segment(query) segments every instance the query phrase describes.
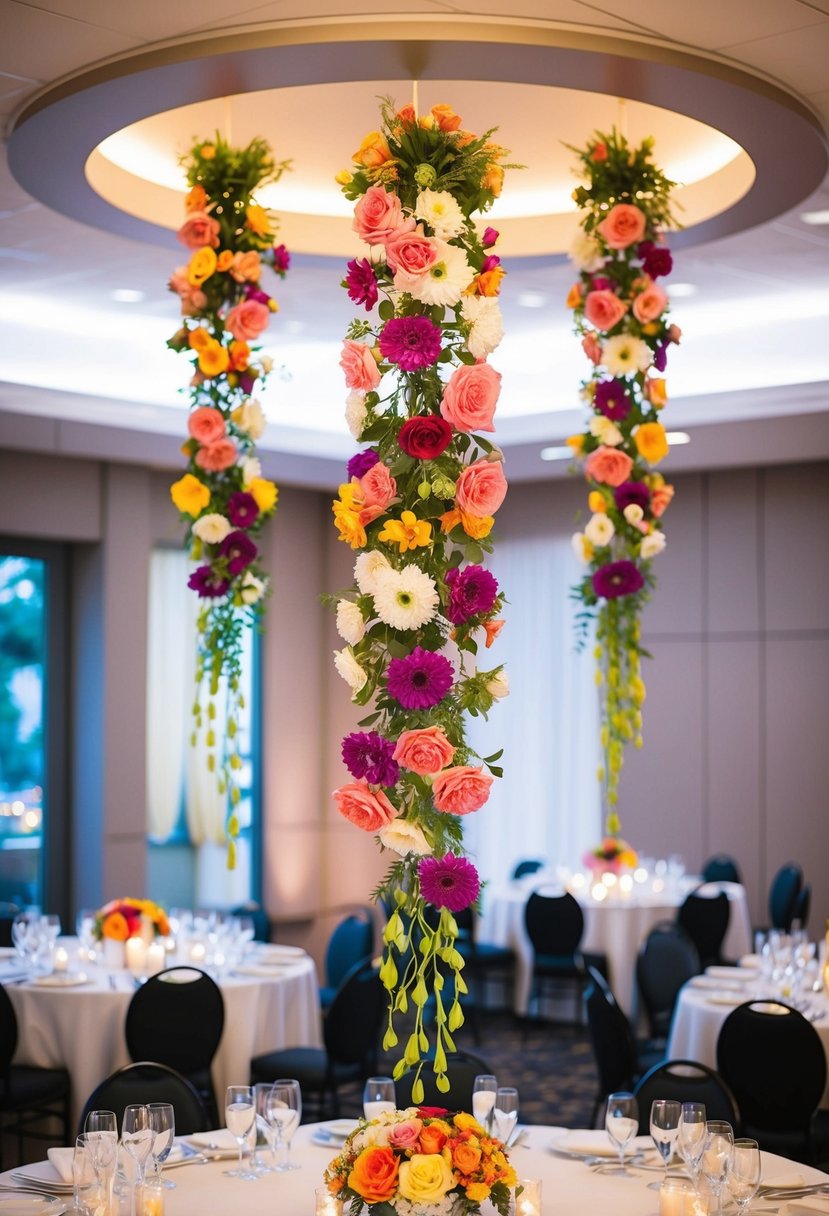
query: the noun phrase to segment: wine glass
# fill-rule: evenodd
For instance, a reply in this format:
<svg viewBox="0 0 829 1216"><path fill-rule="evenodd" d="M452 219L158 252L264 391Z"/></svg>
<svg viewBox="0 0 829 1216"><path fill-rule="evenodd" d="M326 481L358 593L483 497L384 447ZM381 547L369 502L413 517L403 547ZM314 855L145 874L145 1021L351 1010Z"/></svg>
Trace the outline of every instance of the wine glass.
<svg viewBox="0 0 829 1216"><path fill-rule="evenodd" d="M626 1174L624 1159L627 1144L638 1134L638 1105L632 1093L625 1091L620 1091L609 1095L606 1108L605 1125L608 1135L619 1151L619 1169L612 1172L619 1174Z"/></svg>
<svg viewBox="0 0 829 1216"><path fill-rule="evenodd" d="M682 1102L677 1138L677 1149L687 1168L693 1184L696 1190L698 1184L701 1160L705 1145L706 1131L706 1109L704 1104L696 1102Z"/></svg>
<svg viewBox="0 0 829 1216"><path fill-rule="evenodd" d="M99 1185L99 1178L86 1133L76 1136L73 1152L72 1168L73 1212L79 1214L94 1210L98 1203L91 1198Z"/></svg>
<svg viewBox="0 0 829 1216"><path fill-rule="evenodd" d="M506 1145L517 1123L519 1107L518 1089L510 1087L498 1087L495 1093L495 1097L491 1115L491 1119L494 1136Z"/></svg>
<svg viewBox="0 0 829 1216"><path fill-rule="evenodd" d="M110 1164L114 1166L117 1153L117 1145L118 1135L116 1114L108 1110L92 1110L87 1113L84 1125L87 1148L99 1177L104 1176Z"/></svg>
<svg viewBox="0 0 829 1216"><path fill-rule="evenodd" d="M256 1174L243 1168L243 1148L254 1125L256 1113L252 1086L229 1086L226 1091L225 1108L226 1126L239 1144L239 1155L237 1167L224 1171L227 1176L241 1178L247 1180L256 1180Z"/></svg>
<svg viewBox="0 0 829 1216"><path fill-rule="evenodd" d="M276 1172L277 1166L276 1152L279 1138L279 1123L273 1118L272 1107L272 1083L259 1082L254 1085L254 1100L257 1121L261 1120L265 1125L271 1160L270 1166L266 1166L259 1160L255 1167L259 1173L267 1173Z"/></svg>
<svg viewBox="0 0 829 1216"><path fill-rule="evenodd" d="M472 1115L491 1135L494 1108L497 1088L497 1081L495 1075L485 1074L480 1074L474 1078L472 1098Z"/></svg>
<svg viewBox="0 0 829 1216"><path fill-rule="evenodd" d="M280 1172L302 1168L299 1164L290 1160L290 1152L293 1136L300 1123L302 1107L301 1091L299 1081L292 1079L278 1079L273 1083L270 1101L271 1116L279 1127L279 1138L285 1150L283 1159L275 1169Z"/></svg>
<svg viewBox="0 0 829 1216"><path fill-rule="evenodd" d="M759 1145L756 1140L744 1138L734 1140L732 1157L727 1180L728 1189L737 1206L739 1215L745 1211L757 1192L761 1178L761 1161Z"/></svg>
<svg viewBox="0 0 829 1216"><path fill-rule="evenodd" d="M150 1115L151 1126L154 1134L152 1145L152 1156L159 1184L166 1189L173 1189L177 1185L174 1181L162 1178L162 1164L169 1156L173 1146L175 1135L175 1112L172 1104L164 1102L152 1102L147 1104Z"/></svg>
<svg viewBox="0 0 829 1216"><path fill-rule="evenodd" d="M733 1150L734 1137L731 1125L725 1121L709 1120L706 1125L706 1134L700 1169L717 1201L716 1216L722 1216L722 1194L729 1171Z"/></svg>
<svg viewBox="0 0 829 1216"><path fill-rule="evenodd" d="M364 1115L367 1120L376 1119L379 1115L396 1110L396 1105L394 1081L390 1076L368 1077L363 1092L363 1105Z"/></svg>
<svg viewBox="0 0 829 1216"><path fill-rule="evenodd" d="M145 1105L130 1104L125 1109L122 1121L121 1142L124 1149L134 1162L136 1169L135 1184L133 1188L133 1212L136 1208L136 1191L138 1187L143 1187L145 1182L145 1170L146 1162L151 1152L153 1141L153 1132L150 1122L149 1111Z"/></svg>
<svg viewBox="0 0 829 1216"><path fill-rule="evenodd" d="M80 947L83 952L82 958L87 962L94 961L96 944L94 933L97 914L96 910L87 908L79 910L76 920L76 934Z"/></svg>
<svg viewBox="0 0 829 1216"><path fill-rule="evenodd" d="M664 1170L663 1181L667 1178L669 1164L678 1135L679 1125L682 1112L682 1107L679 1101L671 1100L654 1100L651 1106L649 1128L651 1136L658 1151L664 1162Z"/></svg>

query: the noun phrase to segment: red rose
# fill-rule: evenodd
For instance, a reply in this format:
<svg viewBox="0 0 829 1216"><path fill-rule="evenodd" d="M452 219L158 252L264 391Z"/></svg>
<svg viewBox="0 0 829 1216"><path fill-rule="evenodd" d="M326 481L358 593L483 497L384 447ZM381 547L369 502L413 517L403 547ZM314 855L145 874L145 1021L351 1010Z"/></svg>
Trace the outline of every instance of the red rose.
<svg viewBox="0 0 829 1216"><path fill-rule="evenodd" d="M421 415L409 419L400 430L398 440L401 449L408 455L416 459L431 460L436 458L448 447L452 437L452 427L444 418L433 415Z"/></svg>

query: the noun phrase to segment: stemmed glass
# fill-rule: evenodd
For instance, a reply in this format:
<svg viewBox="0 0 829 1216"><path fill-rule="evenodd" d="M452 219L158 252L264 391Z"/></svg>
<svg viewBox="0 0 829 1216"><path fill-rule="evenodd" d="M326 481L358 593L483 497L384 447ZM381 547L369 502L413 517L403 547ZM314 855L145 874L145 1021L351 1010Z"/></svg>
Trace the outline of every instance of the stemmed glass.
<svg viewBox="0 0 829 1216"><path fill-rule="evenodd" d="M491 1116L491 1120L494 1136L506 1145L517 1123L519 1107L518 1089L510 1087L499 1087L496 1091Z"/></svg>
<svg viewBox="0 0 829 1216"><path fill-rule="evenodd" d="M279 1138L285 1149L284 1158L275 1169L279 1172L302 1168L299 1164L290 1160L290 1152L293 1136L300 1122L302 1108L301 1089L298 1081L293 1079L279 1079L274 1082L270 1100L271 1116L279 1129Z"/></svg>
<svg viewBox="0 0 829 1216"><path fill-rule="evenodd" d="M492 1131L493 1112L497 1088L497 1081L495 1075L481 1074L474 1078L472 1098L472 1113L477 1122L482 1125L490 1135Z"/></svg>
<svg viewBox="0 0 829 1216"><path fill-rule="evenodd" d="M626 1174L624 1159L627 1144L638 1134L638 1105L632 1093L625 1091L620 1091L609 1095L606 1108L605 1125L608 1135L619 1151L619 1168L611 1172L618 1174Z"/></svg>
<svg viewBox="0 0 829 1216"><path fill-rule="evenodd" d="M254 1100L257 1121L261 1120L265 1124L271 1159L270 1167L265 1165L258 1160L255 1167L258 1173L267 1173L276 1172L277 1168L276 1152L278 1143L279 1123L273 1118L272 1103L272 1083L255 1083L254 1090Z"/></svg>
<svg viewBox="0 0 829 1216"><path fill-rule="evenodd" d="M90 1202L93 1191L98 1189L100 1181L86 1133L82 1133L76 1137L73 1154L72 1167L73 1200L72 1209L74 1213L83 1214L95 1209L98 1201Z"/></svg>
<svg viewBox="0 0 829 1216"><path fill-rule="evenodd" d="M695 1189L698 1185L701 1159L704 1151L707 1130L705 1105L697 1102L682 1102L677 1139L677 1150L686 1165Z"/></svg>
<svg viewBox="0 0 829 1216"><path fill-rule="evenodd" d="M396 1107L394 1080L390 1077L384 1076L382 1077L370 1077L366 1082L363 1094L363 1105L364 1115L367 1120L373 1119L384 1113L394 1111Z"/></svg>
<svg viewBox="0 0 829 1216"><path fill-rule="evenodd" d="M133 1211L137 1209L136 1192L138 1187L143 1187L145 1183L145 1167L152 1150L154 1135L150 1121L150 1113L145 1105L131 1104L126 1107L122 1121L121 1140L122 1146L135 1163L136 1175L133 1191Z"/></svg>
<svg viewBox="0 0 829 1216"><path fill-rule="evenodd" d="M239 1155L237 1167L224 1171L226 1176L241 1178L247 1180L256 1180L257 1176L253 1171L243 1169L243 1149L255 1122L256 1114L253 1089L249 1086L229 1086L226 1091L225 1108L226 1126L239 1144Z"/></svg>
<svg viewBox="0 0 829 1216"><path fill-rule="evenodd" d="M761 1159L759 1145L755 1139L741 1138L734 1141L731 1163L728 1173L727 1185L740 1215L746 1210L757 1192L761 1178Z"/></svg>
<svg viewBox="0 0 829 1216"><path fill-rule="evenodd" d="M668 1100L654 1100L651 1106L649 1127L651 1136L658 1151L664 1162L664 1170L663 1181L667 1179L669 1163L677 1140L682 1108L680 1101Z"/></svg>
<svg viewBox="0 0 829 1216"><path fill-rule="evenodd" d="M162 1164L169 1156L173 1146L175 1135L175 1112L172 1104L163 1102L152 1102L146 1105L150 1113L150 1121L153 1132L152 1151L152 1156L159 1184L166 1189L172 1189L177 1186L174 1181L162 1178Z"/></svg>
<svg viewBox="0 0 829 1216"><path fill-rule="evenodd" d="M706 1137L701 1162L701 1170L717 1200L716 1216L722 1216L722 1194L729 1171L732 1157L734 1140L732 1127L727 1121L709 1120L706 1125Z"/></svg>

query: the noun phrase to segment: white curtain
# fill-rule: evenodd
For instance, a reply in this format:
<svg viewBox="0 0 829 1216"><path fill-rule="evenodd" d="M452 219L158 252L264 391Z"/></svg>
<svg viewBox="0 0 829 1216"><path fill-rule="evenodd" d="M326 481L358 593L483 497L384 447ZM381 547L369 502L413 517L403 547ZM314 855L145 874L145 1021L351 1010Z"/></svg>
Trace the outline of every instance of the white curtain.
<svg viewBox="0 0 829 1216"><path fill-rule="evenodd" d="M507 623L491 649L478 651L478 668L486 670L504 661L510 682L510 696L494 705L488 720L469 718L469 741L483 757L504 748L504 778L495 782L488 803L465 820L465 843L483 878L497 884L508 879L515 863L523 857L543 857L551 867L578 865L584 852L598 840L601 828L601 801L596 772L599 761L599 716L591 646L576 654L573 626L574 607L568 593L580 574L567 537L540 535L500 540L491 566L508 601L503 613Z"/></svg>

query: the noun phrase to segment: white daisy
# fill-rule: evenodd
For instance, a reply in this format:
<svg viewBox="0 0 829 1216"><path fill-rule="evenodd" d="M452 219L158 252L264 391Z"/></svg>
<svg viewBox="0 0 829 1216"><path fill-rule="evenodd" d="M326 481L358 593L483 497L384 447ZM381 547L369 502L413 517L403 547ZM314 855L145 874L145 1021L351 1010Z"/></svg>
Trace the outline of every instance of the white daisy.
<svg viewBox="0 0 829 1216"><path fill-rule="evenodd" d="M491 675L485 686L490 695L497 700L505 698L510 693L508 675L504 669L500 668Z"/></svg>
<svg viewBox="0 0 829 1216"><path fill-rule="evenodd" d="M604 260L599 243L591 236L579 229L568 251L570 259L579 270L589 273L594 273L604 265Z"/></svg>
<svg viewBox="0 0 829 1216"><path fill-rule="evenodd" d="M337 603L336 616L336 628L341 637L350 645L354 645L361 641L365 634L365 622L360 608L352 601L341 599Z"/></svg>
<svg viewBox="0 0 829 1216"><path fill-rule="evenodd" d="M403 819L396 819L379 830L379 838L384 847L394 850L402 856L411 853L426 855L431 853L431 847L420 827Z"/></svg>
<svg viewBox="0 0 829 1216"><path fill-rule="evenodd" d="M222 515L217 513L210 513L199 518L193 525L192 532L203 542L209 544L217 544L222 542L233 528L228 520Z"/></svg>
<svg viewBox="0 0 829 1216"><path fill-rule="evenodd" d="M359 554L355 562L354 571L354 577L361 594L374 594L378 586L378 575L390 569L390 563L382 552L375 550L368 550Z"/></svg>
<svg viewBox="0 0 829 1216"><path fill-rule="evenodd" d="M615 534L615 527L607 514L600 512L593 514L584 529L584 535L593 546L601 547L608 545Z"/></svg>
<svg viewBox="0 0 829 1216"><path fill-rule="evenodd" d="M465 296L461 306L462 317L471 327L466 342L467 348L476 359L486 358L499 344L504 333L502 316L497 297Z"/></svg>
<svg viewBox="0 0 829 1216"><path fill-rule="evenodd" d="M365 671L357 661L350 648L346 646L343 650L334 652L334 662L337 672L347 683L355 695L364 686L368 678Z"/></svg>
<svg viewBox="0 0 829 1216"><path fill-rule="evenodd" d="M242 470L243 486L248 487L252 481L262 477L262 472L261 462L255 457L248 457L243 461Z"/></svg>
<svg viewBox="0 0 829 1216"><path fill-rule="evenodd" d="M593 555L593 547L583 532L576 532L571 539L571 544L574 552L579 561L585 565L589 563Z"/></svg>
<svg viewBox="0 0 829 1216"><path fill-rule="evenodd" d="M435 240L436 259L423 274L416 276L407 276L406 286L402 289L409 292L413 298L427 305L454 306L459 302L464 291L474 279L474 270L469 264L462 249L440 240ZM395 285L398 286L398 276L395 276Z"/></svg>
<svg viewBox="0 0 829 1216"><path fill-rule="evenodd" d="M623 509L623 514L628 524L635 526L641 522L644 516L643 508L638 503L630 503Z"/></svg>
<svg viewBox="0 0 829 1216"><path fill-rule="evenodd" d="M346 400L345 420L350 432L355 440L359 440L368 416L368 410L365 403L365 393L353 389L349 394Z"/></svg>
<svg viewBox="0 0 829 1216"><path fill-rule="evenodd" d="M251 572L247 571L244 576L240 593L243 602L247 605L252 605L256 603L261 599L265 592L267 584L265 580L260 579Z"/></svg>
<svg viewBox="0 0 829 1216"><path fill-rule="evenodd" d="M446 191L435 191L426 189L417 196L414 213L416 218L423 220L432 230L434 236L444 241L449 240L459 235L465 227L465 219L460 207L452 195Z"/></svg>
<svg viewBox="0 0 829 1216"><path fill-rule="evenodd" d="M439 601L435 581L413 563L398 571L390 568L377 574L375 580L374 602L380 620L393 628L402 630L417 629L433 618Z"/></svg>
<svg viewBox="0 0 829 1216"><path fill-rule="evenodd" d="M267 421L263 410L258 400L250 398L244 401L242 405L233 411L231 415L232 420L241 431L255 440L260 439L264 433Z"/></svg>
<svg viewBox="0 0 829 1216"><path fill-rule="evenodd" d="M643 559L650 559L661 553L665 549L667 542L664 533L660 531L656 531L649 534L643 538L640 549L640 554Z"/></svg>
<svg viewBox="0 0 829 1216"><path fill-rule="evenodd" d="M622 334L607 339L602 346L602 363L613 376L624 376L637 371L644 372L651 366L653 355L649 346L641 339Z"/></svg>
<svg viewBox="0 0 829 1216"><path fill-rule="evenodd" d="M601 444L613 447L619 445L623 440L622 433L612 420L602 415L594 415L589 422L589 428L592 435L598 439Z"/></svg>

